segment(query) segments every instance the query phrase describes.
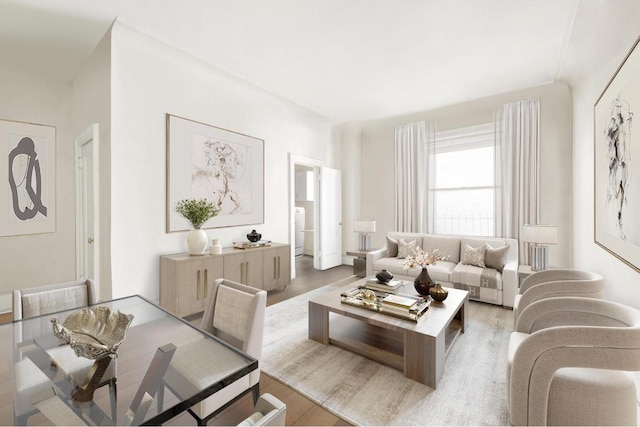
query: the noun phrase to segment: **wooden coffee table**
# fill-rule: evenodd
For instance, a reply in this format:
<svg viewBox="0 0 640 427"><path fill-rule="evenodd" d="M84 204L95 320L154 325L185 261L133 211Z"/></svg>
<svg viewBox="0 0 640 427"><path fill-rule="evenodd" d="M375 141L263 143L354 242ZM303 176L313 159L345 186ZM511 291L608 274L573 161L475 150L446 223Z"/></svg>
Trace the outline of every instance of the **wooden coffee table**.
<svg viewBox="0 0 640 427"><path fill-rule="evenodd" d="M405 376L435 389L444 372L446 358L459 334L464 332L467 324L466 310L469 302L468 291L447 288L450 296L442 303L432 302L427 312L416 322L402 319L385 314L341 303L340 293L364 284L364 279L309 300L309 338L326 345L332 344L384 364L403 371ZM403 288L398 292L410 295L418 295L413 288L413 282L406 282Z"/></svg>

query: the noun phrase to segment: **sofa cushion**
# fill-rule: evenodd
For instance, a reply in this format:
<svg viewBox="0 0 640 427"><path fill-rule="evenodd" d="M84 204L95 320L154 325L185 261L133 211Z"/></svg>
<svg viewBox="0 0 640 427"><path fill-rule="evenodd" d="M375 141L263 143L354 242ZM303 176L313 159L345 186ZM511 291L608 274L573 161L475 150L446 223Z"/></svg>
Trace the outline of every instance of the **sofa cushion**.
<svg viewBox="0 0 640 427"><path fill-rule="evenodd" d="M403 238L407 241L414 240L416 241L416 246L422 247L423 239L423 234L404 232L389 232L386 236L396 241L398 241Z"/></svg>
<svg viewBox="0 0 640 427"><path fill-rule="evenodd" d="M388 236L386 237L387 247L387 256L390 257L397 257L398 253L398 241Z"/></svg>
<svg viewBox="0 0 640 427"><path fill-rule="evenodd" d="M460 238L454 237L431 235L424 235L422 243L422 248L428 252L434 249L438 249L441 255L447 257L447 261L458 263L460 260Z"/></svg>
<svg viewBox="0 0 640 427"><path fill-rule="evenodd" d="M484 262L487 267L493 268L501 272L502 272L505 265L507 261L509 246L504 246L497 248L492 247L492 246L487 244L486 249Z"/></svg>
<svg viewBox="0 0 640 427"><path fill-rule="evenodd" d="M422 267L417 267L409 269L404 269L404 259L388 257L376 261L374 267L375 271L379 271L385 269L395 275L399 275L415 277L420 273ZM432 280L450 283L450 276L457 264L447 261L437 261L435 265L428 266L428 272Z"/></svg>
<svg viewBox="0 0 640 427"><path fill-rule="evenodd" d="M436 264L430 265L427 267L428 273L431 278L434 282L444 282L451 283L450 276L457 264L447 261L437 261ZM407 276L417 277L423 268L419 267L420 266L405 270L401 273Z"/></svg>
<svg viewBox="0 0 640 427"><path fill-rule="evenodd" d="M416 240L406 240L402 237L398 242L398 250L397 259L403 259L409 256L414 255L416 247Z"/></svg>
<svg viewBox="0 0 640 427"><path fill-rule="evenodd" d="M374 265L374 270L377 272L385 269L395 275L412 275L408 271L403 268L404 259L400 259L393 257L386 257L376 261Z"/></svg>
<svg viewBox="0 0 640 427"><path fill-rule="evenodd" d="M432 279L437 282L451 282L450 276L458 263L447 261L438 261L433 265L429 265L427 268L429 274Z"/></svg>
<svg viewBox="0 0 640 427"><path fill-rule="evenodd" d="M485 258L486 246L483 244L480 246L474 248L467 244L464 244L463 254L462 256L461 263L466 265L470 265L478 267L483 268L485 267L484 258Z"/></svg>

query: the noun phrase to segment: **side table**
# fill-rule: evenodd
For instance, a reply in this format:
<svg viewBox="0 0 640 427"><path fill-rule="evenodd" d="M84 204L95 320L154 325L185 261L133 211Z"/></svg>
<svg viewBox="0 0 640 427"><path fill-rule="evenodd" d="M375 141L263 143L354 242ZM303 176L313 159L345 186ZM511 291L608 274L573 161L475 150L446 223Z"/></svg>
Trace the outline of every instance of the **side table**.
<svg viewBox="0 0 640 427"><path fill-rule="evenodd" d="M518 288L521 285L523 280L527 277L533 273L530 266L528 265L519 265L518 268Z"/></svg>
<svg viewBox="0 0 640 427"><path fill-rule="evenodd" d="M353 264L353 274L359 277L365 278L366 274L366 261L367 251L359 250L351 250L346 252L346 255L354 257Z"/></svg>

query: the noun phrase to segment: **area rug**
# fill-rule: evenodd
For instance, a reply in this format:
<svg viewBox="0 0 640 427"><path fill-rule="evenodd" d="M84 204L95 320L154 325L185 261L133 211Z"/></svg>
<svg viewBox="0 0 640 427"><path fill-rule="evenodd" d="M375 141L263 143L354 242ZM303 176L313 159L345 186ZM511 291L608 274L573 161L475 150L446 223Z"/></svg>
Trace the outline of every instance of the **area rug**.
<svg viewBox="0 0 640 427"><path fill-rule="evenodd" d="M339 417L355 425L509 425L506 403L506 361L508 338L512 330L513 312L500 307L478 302L470 302L468 329L456 341L447 359L443 377L435 390L404 377L401 372L334 346L326 346L308 339L308 300L356 279L351 279L323 287L271 306L267 308L261 369Z"/></svg>

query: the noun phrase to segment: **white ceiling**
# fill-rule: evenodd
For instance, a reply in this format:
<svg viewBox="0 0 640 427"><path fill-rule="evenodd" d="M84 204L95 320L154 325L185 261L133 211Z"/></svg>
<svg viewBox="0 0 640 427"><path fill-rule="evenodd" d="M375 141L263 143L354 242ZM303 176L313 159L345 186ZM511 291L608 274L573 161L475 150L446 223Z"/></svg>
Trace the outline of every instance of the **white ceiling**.
<svg viewBox="0 0 640 427"><path fill-rule="evenodd" d="M55 79L72 80L89 54L117 16L129 24L242 79L338 122L373 119L411 113L503 92L529 87L562 79L567 48L580 3L576 0L217 0L0 0L0 62L17 68L46 74Z"/></svg>

